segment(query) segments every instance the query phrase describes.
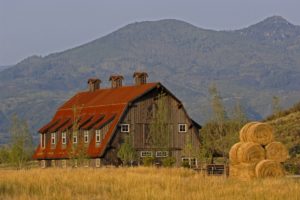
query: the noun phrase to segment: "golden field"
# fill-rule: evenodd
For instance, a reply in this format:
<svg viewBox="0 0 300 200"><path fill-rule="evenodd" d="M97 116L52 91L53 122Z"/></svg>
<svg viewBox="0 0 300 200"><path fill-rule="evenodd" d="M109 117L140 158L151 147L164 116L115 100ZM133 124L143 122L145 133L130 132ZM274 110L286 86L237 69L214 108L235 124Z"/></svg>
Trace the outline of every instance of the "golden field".
<svg viewBox="0 0 300 200"><path fill-rule="evenodd" d="M226 177L206 176L188 169L176 168L154 168L138 167L136 168L106 168L94 169L90 168L64 169L51 168L47 169L11 170L0 170L0 199L10 200L11 199L77 199L99 199L103 200L110 199L135 199L139 200L166 199L176 200L191 199L231 199L270 199L274 200L300 199L300 180L290 178L270 179L246 181L242 181Z"/></svg>

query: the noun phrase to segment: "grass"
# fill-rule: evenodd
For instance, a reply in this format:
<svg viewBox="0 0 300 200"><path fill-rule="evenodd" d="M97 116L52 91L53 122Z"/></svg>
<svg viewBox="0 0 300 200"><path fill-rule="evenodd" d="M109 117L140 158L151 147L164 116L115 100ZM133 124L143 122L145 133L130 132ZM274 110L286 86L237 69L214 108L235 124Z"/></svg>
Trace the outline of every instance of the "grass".
<svg viewBox="0 0 300 200"><path fill-rule="evenodd" d="M163 168L153 168L139 167L137 168L108 168L94 169L90 168L72 169L57 169L53 168L45 169L13 170L0 170L0 199L10 200L11 199L99 199L103 200L110 199L140 199L144 200L151 199L170 199L174 200L179 199L226 199L270 199L274 200L279 199L300 199L300 180L287 178L275 179L255 180L246 182L224 177L208 177L191 170L178 168L171 169Z"/></svg>

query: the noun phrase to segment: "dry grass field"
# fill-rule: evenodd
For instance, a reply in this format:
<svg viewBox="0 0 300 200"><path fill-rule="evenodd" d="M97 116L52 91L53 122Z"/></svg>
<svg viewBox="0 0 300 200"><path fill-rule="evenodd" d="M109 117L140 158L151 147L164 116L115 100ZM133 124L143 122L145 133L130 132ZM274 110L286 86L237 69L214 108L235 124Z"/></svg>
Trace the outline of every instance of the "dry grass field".
<svg viewBox="0 0 300 200"><path fill-rule="evenodd" d="M109 168L93 169L89 168L75 169L41 169L19 170L0 170L0 199L10 200L11 199L28 199L32 200L37 199L99 199L103 200L110 199L135 199L139 200L166 199L177 200L190 199L231 199L260 199L285 200L300 199L300 181L296 179L286 178L243 181L222 177L208 177L188 169L179 169L151 168L139 167L137 168Z"/></svg>

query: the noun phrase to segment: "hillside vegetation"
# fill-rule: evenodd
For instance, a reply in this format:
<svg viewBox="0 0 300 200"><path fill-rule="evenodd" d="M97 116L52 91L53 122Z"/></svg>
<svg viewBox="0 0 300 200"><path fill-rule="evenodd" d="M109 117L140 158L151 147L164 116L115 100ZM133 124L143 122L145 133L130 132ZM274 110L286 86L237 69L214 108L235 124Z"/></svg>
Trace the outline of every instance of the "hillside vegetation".
<svg viewBox="0 0 300 200"><path fill-rule="evenodd" d="M215 177L206 176L191 170L183 169L161 168L147 168L139 167L137 168L112 168L90 169L86 168L76 169L49 169L11 170L0 170L0 199L6 199L10 200L17 199L31 200L38 199L100 199L104 200L113 199L143 199L147 200L164 199L172 199L176 200L189 199L204 199L208 200L219 199L227 200L238 199L268 199L273 200L286 199L295 200L299 198L300 194L300 182L290 178L255 180L247 182L240 181L230 178L214 176Z"/></svg>
<svg viewBox="0 0 300 200"><path fill-rule="evenodd" d="M269 123L274 127L275 131L276 138L287 146L290 152L290 156L294 159L297 159L298 166L300 167L300 102L299 102L289 109L281 111L268 117L266 120Z"/></svg>
<svg viewBox="0 0 300 200"><path fill-rule="evenodd" d="M271 113L271 101L273 96L281 97L283 106L287 107L298 101L300 97L300 27L292 24L281 17L275 16L266 19L259 23L243 29L232 31L218 31L202 29L182 21L174 20L149 21L130 24L112 33L84 45L43 57L33 56L25 59L19 63L0 72L0 133L7 133L7 129L11 115L15 113L22 118L28 119L31 127L34 132L51 118L58 106L78 91L86 88L86 80L90 77L100 77L103 82L102 87L109 86L108 77L113 73L119 73L125 75L125 85L133 84L132 75L135 70L143 70L149 73L150 81L160 81L183 101L194 119L202 124L210 118L208 87L214 82L221 92L227 106L234 106L237 100L246 108L249 119L260 119Z"/></svg>

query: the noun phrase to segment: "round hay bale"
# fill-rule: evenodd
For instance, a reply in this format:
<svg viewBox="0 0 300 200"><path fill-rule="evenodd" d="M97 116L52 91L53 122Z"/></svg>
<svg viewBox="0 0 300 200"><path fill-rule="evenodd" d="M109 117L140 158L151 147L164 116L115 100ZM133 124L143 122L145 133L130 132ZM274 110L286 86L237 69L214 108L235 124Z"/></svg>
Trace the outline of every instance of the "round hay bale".
<svg viewBox="0 0 300 200"><path fill-rule="evenodd" d="M255 173L255 169L256 165L255 164L239 163L241 164L232 165L232 163L229 167L229 176L235 178L237 178L243 180L248 180L256 177Z"/></svg>
<svg viewBox="0 0 300 200"><path fill-rule="evenodd" d="M231 164L234 164L239 163L237 156L237 152L239 148L243 143L241 142L237 142L239 143L234 144L231 148L229 152L229 160Z"/></svg>
<svg viewBox="0 0 300 200"><path fill-rule="evenodd" d="M265 159L265 151L263 147L257 143L252 142L248 142L246 143L242 143L238 149L237 152L237 159L239 162L248 163L252 163L254 164L259 162L260 161Z"/></svg>
<svg viewBox="0 0 300 200"><path fill-rule="evenodd" d="M257 123L260 123L258 122L250 122L246 124L241 128L241 129L239 133L240 141L245 142L247 142L247 132L249 128L253 125Z"/></svg>
<svg viewBox="0 0 300 200"><path fill-rule="evenodd" d="M252 125L247 129L246 140L248 142L253 142L258 143L262 145L266 145L272 142L273 140L273 129L269 124L265 123L257 123Z"/></svg>
<svg viewBox="0 0 300 200"><path fill-rule="evenodd" d="M286 147L280 142L271 142L265 147L266 151L266 159L274 160L280 162L285 162L288 158L288 151Z"/></svg>
<svg viewBox="0 0 300 200"><path fill-rule="evenodd" d="M285 175L284 171L280 163L276 161L272 160L261 160L257 165L255 169L255 173L257 178L275 177L280 177Z"/></svg>

